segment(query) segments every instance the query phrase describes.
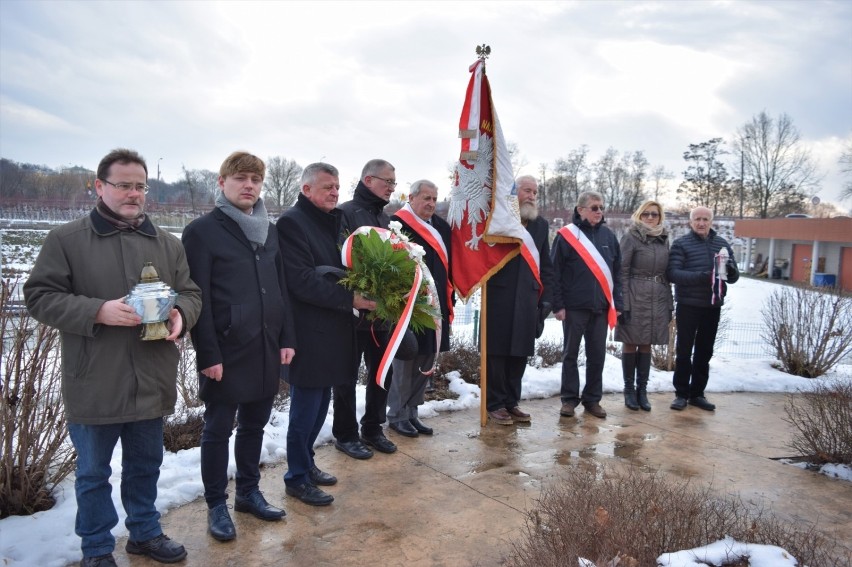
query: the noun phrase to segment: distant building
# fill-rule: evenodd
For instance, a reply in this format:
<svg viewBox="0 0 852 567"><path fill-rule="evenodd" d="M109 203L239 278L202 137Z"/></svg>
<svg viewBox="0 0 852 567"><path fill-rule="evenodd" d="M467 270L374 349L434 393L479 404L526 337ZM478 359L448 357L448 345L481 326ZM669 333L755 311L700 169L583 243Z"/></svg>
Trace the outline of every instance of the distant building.
<svg viewBox="0 0 852 567"><path fill-rule="evenodd" d="M775 279L787 279L819 286L838 286L845 291L852 291L852 218L845 217L825 218L786 218L768 219L737 219L734 230L736 237L746 240L745 255L749 265L745 267L747 272Z"/></svg>

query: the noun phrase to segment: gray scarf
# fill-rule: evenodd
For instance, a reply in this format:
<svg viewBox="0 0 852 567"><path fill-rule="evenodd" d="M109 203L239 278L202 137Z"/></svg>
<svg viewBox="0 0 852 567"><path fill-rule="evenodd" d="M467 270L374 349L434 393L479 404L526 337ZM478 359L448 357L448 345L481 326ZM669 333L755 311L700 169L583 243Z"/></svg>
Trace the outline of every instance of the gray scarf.
<svg viewBox="0 0 852 567"><path fill-rule="evenodd" d="M264 245L267 239L270 222L268 219L267 211L262 198L258 199L253 208L251 214L247 214L233 205L224 195L223 191L219 191L214 204L226 215L236 222L252 245L254 249Z"/></svg>

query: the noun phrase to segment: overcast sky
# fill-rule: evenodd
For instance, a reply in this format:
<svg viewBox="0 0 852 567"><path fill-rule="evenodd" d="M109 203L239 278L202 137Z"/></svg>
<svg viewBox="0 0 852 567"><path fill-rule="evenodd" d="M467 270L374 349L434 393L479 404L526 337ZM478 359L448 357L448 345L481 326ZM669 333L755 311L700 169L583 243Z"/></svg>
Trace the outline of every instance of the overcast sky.
<svg viewBox="0 0 852 567"><path fill-rule="evenodd" d="M181 167L216 170L230 151L243 148L264 158L277 155L295 159L302 166L321 159L339 167L344 187L358 177L365 161L379 156L395 164L402 191L417 178L432 178L447 195L447 166L459 157L458 122L476 44L487 43L493 50L486 69L506 139L517 143L530 175L586 143L592 161L612 147L622 152L643 150L652 167L662 165L679 175L686 168L682 156L688 145L720 136L730 143L740 127L763 109L772 116L789 114L826 175L819 197L836 201L841 184L837 159L852 136L852 2L790 1L752 2L499 2L103 2L1 0L0 5L0 157L58 167L77 164L94 170L104 153L121 145L139 150L148 161L152 178L159 163L164 181L177 181ZM738 175L739 156L730 156L731 172Z"/></svg>

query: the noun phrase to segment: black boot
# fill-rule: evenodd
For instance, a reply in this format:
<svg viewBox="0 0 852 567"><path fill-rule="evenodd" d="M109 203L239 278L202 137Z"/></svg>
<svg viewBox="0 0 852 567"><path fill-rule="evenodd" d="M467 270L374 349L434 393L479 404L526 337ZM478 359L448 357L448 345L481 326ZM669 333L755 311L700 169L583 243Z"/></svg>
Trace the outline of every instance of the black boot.
<svg viewBox="0 0 852 567"><path fill-rule="evenodd" d="M650 352L647 353L639 352L636 360L637 364L636 377L637 383L638 405L645 411L651 411L651 405L647 396L647 386L650 372L651 356Z"/></svg>
<svg viewBox="0 0 852 567"><path fill-rule="evenodd" d="M622 353L622 364L624 384L624 395L626 407L634 411L640 409L637 402L636 391L634 384L634 376L636 371L637 353Z"/></svg>

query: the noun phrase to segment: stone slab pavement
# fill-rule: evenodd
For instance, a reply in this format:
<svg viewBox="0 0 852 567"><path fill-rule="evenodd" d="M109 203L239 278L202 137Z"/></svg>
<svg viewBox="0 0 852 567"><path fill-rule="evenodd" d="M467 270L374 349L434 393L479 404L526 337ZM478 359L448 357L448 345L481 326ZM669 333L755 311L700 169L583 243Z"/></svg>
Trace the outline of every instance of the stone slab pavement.
<svg viewBox="0 0 852 567"><path fill-rule="evenodd" d="M377 454L369 460L356 461L327 444L316 449L317 466L339 477L338 485L327 488L336 501L328 507L311 507L285 495L282 479L287 463L264 467L261 488L269 501L287 509L284 521L269 523L232 511L238 535L233 542L219 543L206 533L206 506L202 498L168 512L162 520L166 534L187 546L188 557L184 565L209 567L286 565L297 566L483 566L504 564L512 543L521 536L527 512L533 509L544 488L559 481L566 468L582 462L635 464L649 470L711 484L719 494L738 494L749 502L767 506L784 519L818 524L819 529L852 546L852 484L779 462L778 458L790 456L791 426L784 421L785 394L729 393L710 396L719 408L713 413L690 407L681 413L669 410L671 394L651 394L653 412L626 410L620 394L605 394L602 404L610 414L604 421L579 411L576 418L559 417L559 398L526 401L521 407L533 415L531 424L479 426L479 409L445 413L425 421L436 434L409 440L390 431L386 434L399 446L396 454ZM126 555L122 539L115 553L118 565L138 567L160 565L146 558Z"/></svg>

